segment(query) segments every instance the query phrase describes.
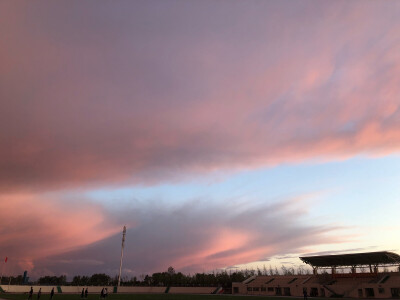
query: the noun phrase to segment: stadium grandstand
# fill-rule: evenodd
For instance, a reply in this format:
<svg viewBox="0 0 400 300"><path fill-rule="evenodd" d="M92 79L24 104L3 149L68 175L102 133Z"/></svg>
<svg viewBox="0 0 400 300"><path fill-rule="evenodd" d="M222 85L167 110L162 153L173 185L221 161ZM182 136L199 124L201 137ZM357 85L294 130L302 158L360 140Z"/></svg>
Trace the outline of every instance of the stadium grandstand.
<svg viewBox="0 0 400 300"><path fill-rule="evenodd" d="M254 276L239 283L233 283L232 288L233 294L254 295L285 296L295 296L302 297L306 292L308 296L325 297L373 298L400 298L400 256L392 252L383 251L381 252L357 253L349 254L316 256L300 257L301 260L312 267L314 273L307 275L266 275Z"/></svg>

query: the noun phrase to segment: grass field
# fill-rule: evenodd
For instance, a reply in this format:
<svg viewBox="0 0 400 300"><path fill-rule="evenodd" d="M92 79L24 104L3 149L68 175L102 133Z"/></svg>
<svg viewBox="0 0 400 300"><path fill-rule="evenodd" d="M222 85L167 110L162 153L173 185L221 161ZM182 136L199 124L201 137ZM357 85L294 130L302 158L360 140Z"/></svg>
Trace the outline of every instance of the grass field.
<svg viewBox="0 0 400 300"><path fill-rule="evenodd" d="M293 300L293 297L278 297L256 296L216 295L199 295L177 294L111 294L108 296L108 300L190 300L247 300L256 298L260 300L262 299L269 300ZM0 293L0 299L21 300L27 300L28 296L27 294L12 294ZM81 300L80 295L78 294L56 294L53 298L53 300ZM100 299L99 295L89 295L87 299L90 300L98 300ZM49 300L50 296L47 294L43 294L40 300ZM34 295L33 300L37 300L36 294ZM314 300L318 300L318 298L311 298Z"/></svg>

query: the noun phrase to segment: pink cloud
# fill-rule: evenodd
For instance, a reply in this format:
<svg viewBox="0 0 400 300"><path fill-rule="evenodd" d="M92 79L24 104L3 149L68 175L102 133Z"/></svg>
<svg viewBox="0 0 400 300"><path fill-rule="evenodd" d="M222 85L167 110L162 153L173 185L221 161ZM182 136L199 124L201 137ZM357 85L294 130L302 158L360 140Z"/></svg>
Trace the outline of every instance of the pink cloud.
<svg viewBox="0 0 400 300"><path fill-rule="evenodd" d="M69 13L77 18L76 24L65 25L62 5L40 10L24 10L23 5L7 5L2 16L3 22L9 25L0 28L6 42L1 50L3 72L1 76L1 124L0 138L5 146L0 149L1 189L44 189L107 183L150 183L212 170L250 168L315 159L340 159L360 154L381 155L399 152L399 100L400 84L398 19L393 17L397 4L338 2L334 4L304 5L302 14L294 14L288 4L257 4L263 6L273 5L270 9L244 7L240 4L229 6L230 16L238 16L234 23L229 17L224 21L232 25L224 28L218 16L227 8L223 3L216 5L212 14L200 4L192 18L187 17L189 12L169 10L152 26L153 34L144 35L136 29L136 19L146 20L146 14L139 14L135 19L117 10L121 17L112 14L104 16L102 11L91 10L92 18L84 18L74 7L68 8ZM184 22L198 24L191 36ZM178 23L168 23L176 13L182 17ZM151 7L138 5L137 11L152 11ZM268 18L264 13L275 10L279 13ZM209 15L209 25L203 22L202 14ZM102 23L107 18L115 22L108 26ZM123 20L127 22L123 31L119 25ZM95 35L100 29L102 36ZM279 31L276 24L283 25Z"/></svg>
<svg viewBox="0 0 400 300"><path fill-rule="evenodd" d="M104 209L98 205L83 201L70 200L66 202L45 195L23 194L3 194L0 198L0 225L1 229L0 240L0 254L9 258L7 264L7 271L13 273L17 270L24 269L33 270L35 260L78 248L108 237L119 230L111 222L106 223Z"/></svg>
<svg viewBox="0 0 400 300"><path fill-rule="evenodd" d="M332 224L305 225L303 220L308 214L303 208L309 197L305 195L295 199L283 199L279 203L258 205L256 207L240 206L227 210L225 205L206 201L202 202L192 201L172 209L157 202L144 205L135 204L125 208L123 213L108 212L105 219L112 223L116 219L120 222L134 225L128 225L124 256L124 272L133 276L166 270L171 265L177 270L188 273L199 272L267 259L277 254L298 253L315 245L328 244L336 244L357 238L346 233L345 228ZM43 274L44 270L54 273L64 272L70 276L77 274L91 274L97 272L105 272L112 275L118 273L121 237L119 233L94 242L86 241L85 245L71 250L67 250L35 259L33 274ZM342 231L340 235L334 235L338 230Z"/></svg>

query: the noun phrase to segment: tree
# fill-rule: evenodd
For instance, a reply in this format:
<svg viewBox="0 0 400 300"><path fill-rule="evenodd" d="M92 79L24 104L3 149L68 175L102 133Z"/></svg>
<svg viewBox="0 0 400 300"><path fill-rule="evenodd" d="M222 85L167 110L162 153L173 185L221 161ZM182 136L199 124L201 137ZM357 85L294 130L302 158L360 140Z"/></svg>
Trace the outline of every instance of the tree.
<svg viewBox="0 0 400 300"><path fill-rule="evenodd" d="M38 281L40 283L38 284L57 285L65 285L66 283L66 275L62 275L58 277L56 276L48 276L40 277Z"/></svg>
<svg viewBox="0 0 400 300"><path fill-rule="evenodd" d="M281 266L282 274L284 275L288 275L288 271L286 267L283 265Z"/></svg>
<svg viewBox="0 0 400 300"><path fill-rule="evenodd" d="M265 264L263 266L263 275L268 275L268 274Z"/></svg>
<svg viewBox="0 0 400 300"><path fill-rule="evenodd" d="M271 265L269 265L269 275L272 276L274 275L274 272Z"/></svg>
<svg viewBox="0 0 400 300"><path fill-rule="evenodd" d="M159 273L154 273L152 274L153 284L157 286L164 286L165 284L165 278L163 274L164 273L157 272Z"/></svg>
<svg viewBox="0 0 400 300"><path fill-rule="evenodd" d="M174 275L175 273L175 269L171 266L170 266L167 271L169 273L167 274Z"/></svg>
<svg viewBox="0 0 400 300"><path fill-rule="evenodd" d="M62 275L58 277L57 280L57 284L60 285L65 285L67 281L67 279L66 275Z"/></svg>
<svg viewBox="0 0 400 300"><path fill-rule="evenodd" d="M278 276L279 275L280 275L278 270L276 266L275 269L274 275Z"/></svg>
<svg viewBox="0 0 400 300"><path fill-rule="evenodd" d="M71 284L77 286L78 286L82 285L81 276L74 276L72 281Z"/></svg>
<svg viewBox="0 0 400 300"><path fill-rule="evenodd" d="M303 275L305 273L304 268L303 266L298 266L297 273L297 275Z"/></svg>
<svg viewBox="0 0 400 300"><path fill-rule="evenodd" d="M103 273L99 274L93 274L90 278L89 282L91 285L95 285L100 286L108 285L111 280L110 276L107 275Z"/></svg>

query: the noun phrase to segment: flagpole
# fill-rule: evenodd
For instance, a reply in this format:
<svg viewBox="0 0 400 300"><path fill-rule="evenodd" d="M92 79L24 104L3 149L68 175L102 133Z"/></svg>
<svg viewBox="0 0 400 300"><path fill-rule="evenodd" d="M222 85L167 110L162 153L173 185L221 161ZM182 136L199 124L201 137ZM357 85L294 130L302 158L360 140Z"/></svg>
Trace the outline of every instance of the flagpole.
<svg viewBox="0 0 400 300"><path fill-rule="evenodd" d="M124 226L123 229L122 245L121 249L120 266L119 271L118 282L117 286L119 287L120 285L120 281L121 277L122 267L123 253L125 240L126 230L126 226Z"/></svg>

